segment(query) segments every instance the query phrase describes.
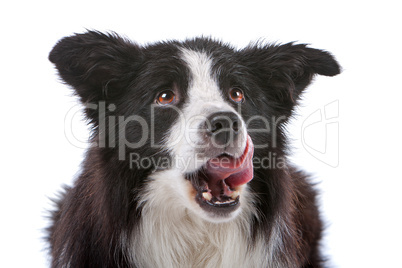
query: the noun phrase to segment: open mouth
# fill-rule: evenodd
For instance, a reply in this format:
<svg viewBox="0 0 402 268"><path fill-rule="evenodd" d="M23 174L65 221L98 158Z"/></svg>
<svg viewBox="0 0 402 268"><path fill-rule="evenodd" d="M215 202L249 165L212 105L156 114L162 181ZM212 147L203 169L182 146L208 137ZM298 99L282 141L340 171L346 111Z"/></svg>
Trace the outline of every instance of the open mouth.
<svg viewBox="0 0 402 268"><path fill-rule="evenodd" d="M252 160L254 148L251 138L248 135L246 146L244 152L240 157L236 158L225 153L208 160L206 164L196 173L187 176L196 191L195 199L200 206L205 210L222 216L231 212L237 209L240 203L241 186L249 182L253 177L253 167Z"/></svg>

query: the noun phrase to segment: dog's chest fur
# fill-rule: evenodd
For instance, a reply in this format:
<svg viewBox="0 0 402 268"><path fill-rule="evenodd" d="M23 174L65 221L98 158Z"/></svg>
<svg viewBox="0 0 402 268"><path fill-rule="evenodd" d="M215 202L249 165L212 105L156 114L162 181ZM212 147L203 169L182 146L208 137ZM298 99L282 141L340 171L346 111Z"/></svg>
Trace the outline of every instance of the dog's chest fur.
<svg viewBox="0 0 402 268"><path fill-rule="evenodd" d="M155 211L153 216L146 212L143 218L137 234L139 234L133 245L135 262L140 267L228 267L267 267L268 246L260 239L254 246L250 246L248 235L250 231L245 219L240 219L233 222L217 224L210 223L194 218L185 210L176 212L174 206L170 209L162 210L162 208Z"/></svg>
<svg viewBox="0 0 402 268"><path fill-rule="evenodd" d="M221 223L211 223L202 219L182 205L178 195L170 190L166 180L154 180L149 183L148 189L141 199L143 205L140 225L133 235L132 245L133 261L140 267L229 267L268 267L268 263L272 263L269 252L273 253L276 249L272 248L261 238L257 238L255 242L251 243L250 219L254 212L251 204L245 204L244 208L238 217L232 221Z"/></svg>

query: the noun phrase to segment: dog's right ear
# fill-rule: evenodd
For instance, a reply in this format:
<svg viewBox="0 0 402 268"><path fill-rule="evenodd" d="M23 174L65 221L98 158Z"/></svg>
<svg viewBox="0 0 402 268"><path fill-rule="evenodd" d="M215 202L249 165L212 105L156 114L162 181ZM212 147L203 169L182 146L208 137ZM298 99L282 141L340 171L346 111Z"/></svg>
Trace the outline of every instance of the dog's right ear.
<svg viewBox="0 0 402 268"><path fill-rule="evenodd" d="M93 30L83 34L78 34L61 39L52 50L49 55L49 60L55 64L60 76L65 82L73 87L83 103L97 102L103 100L111 100L124 91L128 86L140 65L143 57L141 48L116 34L104 34Z"/></svg>
<svg viewBox="0 0 402 268"><path fill-rule="evenodd" d="M311 48L304 44L295 44L292 42L281 45L262 45L250 46L240 51L239 50L240 62L251 69L253 74L257 77L268 99L275 102L276 110L280 115L285 115L289 116L300 98L301 94L310 83L315 75L335 76L340 73L341 67L333 56L327 51Z"/></svg>

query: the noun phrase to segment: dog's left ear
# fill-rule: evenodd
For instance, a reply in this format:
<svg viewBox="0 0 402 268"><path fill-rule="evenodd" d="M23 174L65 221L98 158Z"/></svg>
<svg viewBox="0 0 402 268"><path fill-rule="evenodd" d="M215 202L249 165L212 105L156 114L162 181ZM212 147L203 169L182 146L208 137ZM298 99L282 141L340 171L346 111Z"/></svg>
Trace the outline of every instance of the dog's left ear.
<svg viewBox="0 0 402 268"><path fill-rule="evenodd" d="M241 56L241 62L250 68L255 76L257 75L265 91L273 98L277 101L283 104L287 104L293 107L299 97L300 93L304 90L311 81L315 74L329 76L333 76L340 73L340 66L331 54L325 51L311 48L304 44L297 44L290 43L282 45L270 45L263 47L249 47L239 52Z"/></svg>

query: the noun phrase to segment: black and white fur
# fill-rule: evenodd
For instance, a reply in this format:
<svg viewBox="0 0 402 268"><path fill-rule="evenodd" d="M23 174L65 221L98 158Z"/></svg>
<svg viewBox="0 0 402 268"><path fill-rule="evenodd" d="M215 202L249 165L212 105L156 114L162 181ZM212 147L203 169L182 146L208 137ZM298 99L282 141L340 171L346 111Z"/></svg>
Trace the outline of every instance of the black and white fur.
<svg viewBox="0 0 402 268"><path fill-rule="evenodd" d="M52 257L52 267L321 267L324 261L318 249L322 227L315 199L315 192L304 173L296 170L286 159L286 140L283 130L301 93L316 74L332 76L340 72L339 65L329 53L298 44L270 45L257 44L238 50L226 44L207 38L198 38L182 42L172 41L140 46L117 35L92 31L61 39L51 52L49 58L55 65L62 79L73 88L85 107L86 115L93 127L92 140L98 145L90 147L82 166L82 170L73 187L67 187L57 204L48 238ZM217 208L205 209L195 199L194 180L207 161L221 152L239 156L245 149L248 134L255 145L254 158L259 160L270 155L283 160L281 166L266 168L254 166L254 177L249 183L239 186L240 202L234 210L222 213ZM210 115L222 112L230 113L240 118L239 138L233 147L221 151L205 141L199 128ZM170 88L176 95L177 101L171 105L159 105L155 100L160 92ZM227 93L234 87L243 90L245 97L244 103L233 103ZM147 167L132 165L133 155L152 160L153 165ZM104 115L98 116L100 106L106 107ZM144 124L153 127L144 131ZM142 146L131 146L140 141Z"/></svg>

